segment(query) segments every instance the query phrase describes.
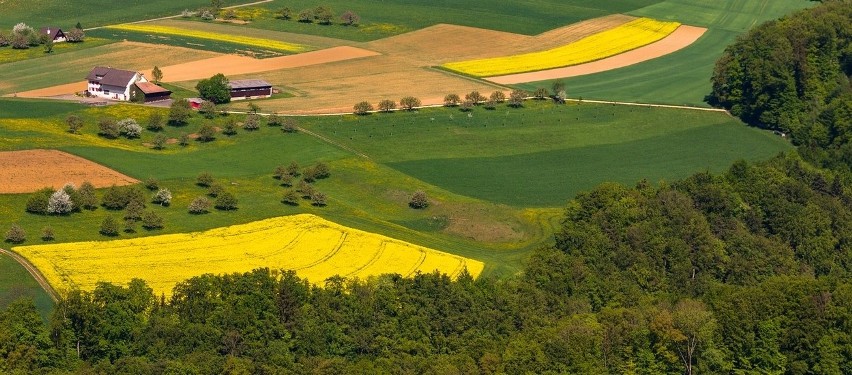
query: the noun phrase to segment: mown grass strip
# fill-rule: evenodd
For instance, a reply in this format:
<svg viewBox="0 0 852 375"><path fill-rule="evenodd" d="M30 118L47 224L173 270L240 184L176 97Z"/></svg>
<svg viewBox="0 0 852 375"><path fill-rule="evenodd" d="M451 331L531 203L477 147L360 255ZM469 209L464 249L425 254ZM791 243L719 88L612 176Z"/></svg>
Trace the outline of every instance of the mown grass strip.
<svg viewBox="0 0 852 375"><path fill-rule="evenodd" d="M609 30L598 33L569 44L551 49L542 51L494 58L472 60L443 64L445 68L470 75L481 77L528 72L562 67L580 64L598 60L641 47L657 41L667 36L681 25L676 22L666 22L645 18L640 18Z"/></svg>

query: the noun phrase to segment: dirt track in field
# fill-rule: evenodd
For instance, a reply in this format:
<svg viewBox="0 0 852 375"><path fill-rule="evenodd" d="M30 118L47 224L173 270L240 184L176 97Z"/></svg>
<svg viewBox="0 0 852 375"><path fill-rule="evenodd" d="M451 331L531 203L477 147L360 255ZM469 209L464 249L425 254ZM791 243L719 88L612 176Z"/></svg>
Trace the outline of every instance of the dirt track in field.
<svg viewBox="0 0 852 375"><path fill-rule="evenodd" d="M83 158L57 150L25 150L17 151L0 152L0 194L30 193L45 187L60 188L66 184L71 183L78 187L85 181L92 183L95 187L108 187L112 185L130 185L139 181L106 167Z"/></svg>
<svg viewBox="0 0 852 375"><path fill-rule="evenodd" d="M588 63L566 67L533 72L490 77L485 79L500 84L514 84L577 76L596 73L628 66L663 56L675 52L692 44L706 32L705 28L682 25L668 36L654 43L611 57Z"/></svg>

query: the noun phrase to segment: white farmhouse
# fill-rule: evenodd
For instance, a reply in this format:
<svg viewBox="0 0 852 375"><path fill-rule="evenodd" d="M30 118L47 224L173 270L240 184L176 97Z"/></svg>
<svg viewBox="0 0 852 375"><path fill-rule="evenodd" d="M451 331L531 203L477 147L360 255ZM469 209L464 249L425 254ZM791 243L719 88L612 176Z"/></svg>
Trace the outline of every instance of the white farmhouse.
<svg viewBox="0 0 852 375"><path fill-rule="evenodd" d="M107 99L127 101L131 100L131 90L136 82L147 82L147 80L142 74L138 72L116 69L109 67L94 67L87 77L88 84L87 91L90 96L99 97Z"/></svg>

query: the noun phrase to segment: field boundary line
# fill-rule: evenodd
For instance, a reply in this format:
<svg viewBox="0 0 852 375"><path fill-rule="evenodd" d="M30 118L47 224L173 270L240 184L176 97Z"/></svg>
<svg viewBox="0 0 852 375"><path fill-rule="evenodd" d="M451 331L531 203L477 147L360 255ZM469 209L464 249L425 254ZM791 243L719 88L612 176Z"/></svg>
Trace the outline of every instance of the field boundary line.
<svg viewBox="0 0 852 375"><path fill-rule="evenodd" d="M321 135L297 126L297 130L299 131L315 137L328 143L338 147L342 149L353 153L358 156L366 159L371 160L370 157L362 153L342 144Z"/></svg>
<svg viewBox="0 0 852 375"><path fill-rule="evenodd" d="M585 102L599 104L609 104L631 106L639 106L660 108L683 109L704 111L713 112L719 112L728 113L726 109L707 107L702 107L683 105L655 104L647 103L629 102L582 99L569 99L571 98L565 100L568 101L580 103Z"/></svg>
<svg viewBox="0 0 852 375"><path fill-rule="evenodd" d="M13 251L0 248L0 253L5 254L9 256L27 270L36 281L55 303L59 300L57 293L47 281L45 277L25 258Z"/></svg>
<svg viewBox="0 0 852 375"><path fill-rule="evenodd" d="M136 21L120 23L123 24L135 24L165 20L177 18L182 17L182 13L177 15L167 16L155 18ZM271 2L274 0L262 0L249 3L223 7L220 9L230 9L248 6ZM83 31L95 30L105 28L112 26L121 25L119 24L110 24L112 25L107 25L83 29Z"/></svg>

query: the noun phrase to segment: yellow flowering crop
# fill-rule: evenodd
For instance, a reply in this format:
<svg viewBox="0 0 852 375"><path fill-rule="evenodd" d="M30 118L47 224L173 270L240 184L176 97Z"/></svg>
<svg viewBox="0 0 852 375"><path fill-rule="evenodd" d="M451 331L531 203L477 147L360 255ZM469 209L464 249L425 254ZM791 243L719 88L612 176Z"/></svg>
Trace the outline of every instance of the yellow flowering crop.
<svg viewBox="0 0 852 375"><path fill-rule="evenodd" d="M569 44L551 49L537 52L493 58L472 60L444 64L443 67L468 74L483 77L528 72L570 66L593 61L616 55L657 41L674 32L681 24L674 22L664 22L646 18L640 18L611 29L598 33Z"/></svg>
<svg viewBox="0 0 852 375"><path fill-rule="evenodd" d="M54 288L60 291L76 288L92 291L98 281L125 284L135 277L146 281L156 294L169 294L176 283L191 277L207 273L217 274L249 271L256 268L289 269L317 284L334 275L364 278L371 275L395 272L409 277L418 271L429 272L437 270L455 277L465 268L476 278L485 266L482 262L422 247L376 234L345 227L309 214L274 218L200 232L162 235L141 238L15 247L14 250L29 260L45 277Z"/></svg>
<svg viewBox="0 0 852 375"><path fill-rule="evenodd" d="M308 51L307 47L302 45L261 38L196 30L167 26L144 24L121 24L123 25L108 26L109 29L140 32L147 33L191 37L209 40L226 42L268 49L294 53Z"/></svg>

